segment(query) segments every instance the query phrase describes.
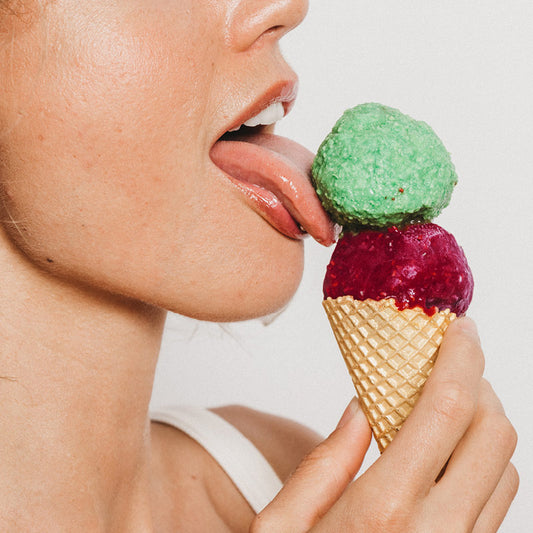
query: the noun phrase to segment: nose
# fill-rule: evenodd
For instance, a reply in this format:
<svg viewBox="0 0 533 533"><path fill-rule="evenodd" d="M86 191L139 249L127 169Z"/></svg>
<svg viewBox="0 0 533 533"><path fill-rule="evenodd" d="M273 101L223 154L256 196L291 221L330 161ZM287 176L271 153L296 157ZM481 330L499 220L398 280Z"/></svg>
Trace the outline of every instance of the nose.
<svg viewBox="0 0 533 533"><path fill-rule="evenodd" d="M308 0L234 0L229 7L226 18L226 42L233 50L244 51L261 39L267 38L273 41L279 40L282 36L301 23L308 11Z"/></svg>

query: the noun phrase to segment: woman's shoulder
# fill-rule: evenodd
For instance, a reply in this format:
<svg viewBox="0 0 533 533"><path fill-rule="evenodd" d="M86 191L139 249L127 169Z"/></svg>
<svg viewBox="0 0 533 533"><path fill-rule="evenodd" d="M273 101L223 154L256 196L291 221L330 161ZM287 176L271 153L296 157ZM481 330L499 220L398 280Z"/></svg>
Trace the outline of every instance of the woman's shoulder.
<svg viewBox="0 0 533 533"><path fill-rule="evenodd" d="M307 454L314 449L323 438L313 430L293 420L240 405L227 405L209 409L179 408L158 412L152 418L154 422L163 422L163 424L152 425L152 437L163 444L161 451L166 451L166 458L181 463L183 458L193 454L198 461L206 458L204 447L209 449L201 435L207 434L207 444L211 444L212 451L217 451L217 439L224 438L212 434L224 429L206 415L209 411L229 424L250 441L271 466L283 483Z"/></svg>
<svg viewBox="0 0 533 533"><path fill-rule="evenodd" d="M233 426L252 442L270 464L280 479L284 482L307 454L316 447L323 438L319 434L307 427L290 419L260 411L240 405L230 405L210 409Z"/></svg>
<svg viewBox="0 0 533 533"><path fill-rule="evenodd" d="M171 422L160 424L154 420L152 430L154 477L159 480L158 501L158 513L166 516L171 529L191 531L247 531L254 514L232 479L216 460L186 431L181 430ZM232 405L209 409L216 415L227 422L248 439L266 459L283 483L301 461L322 439L317 433L294 421L243 406Z"/></svg>

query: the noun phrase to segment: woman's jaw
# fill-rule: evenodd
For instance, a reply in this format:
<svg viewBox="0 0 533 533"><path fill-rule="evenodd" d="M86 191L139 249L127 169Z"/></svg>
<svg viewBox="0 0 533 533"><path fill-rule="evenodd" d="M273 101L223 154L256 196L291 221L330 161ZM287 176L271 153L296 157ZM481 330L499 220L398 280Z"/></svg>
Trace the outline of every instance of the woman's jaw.
<svg viewBox="0 0 533 533"><path fill-rule="evenodd" d="M303 265L302 228L326 244L332 242L332 230L317 205L307 205L312 193L309 183L299 178L280 186L279 177L265 176L256 195L240 180L241 187L210 159L212 148L225 132L261 114L271 103L281 103L285 114L293 104L297 77L281 56L277 44L279 37L301 20L307 6L305 1L280 2L268 11L253 3L221 1L214 17L209 2L192 2L162 10L148 3L141 9L132 8L126 0L110 5L104 0L96 0L79 11L72 0L57 0L46 9L47 20L19 38L10 54L12 100L17 122L3 141L8 156L0 184L3 201L2 218L7 235L35 266L72 282L132 298L194 317L209 320L237 320L269 314L288 303L300 282ZM257 200L276 197L279 203ZM257 144L260 158L266 153ZM48 54L38 49L45 43Z"/></svg>

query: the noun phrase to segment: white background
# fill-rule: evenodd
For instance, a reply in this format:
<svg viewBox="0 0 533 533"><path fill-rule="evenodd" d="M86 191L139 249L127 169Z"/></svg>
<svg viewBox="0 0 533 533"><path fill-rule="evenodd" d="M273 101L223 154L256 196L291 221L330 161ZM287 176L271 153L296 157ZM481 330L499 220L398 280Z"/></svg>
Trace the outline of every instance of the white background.
<svg viewBox="0 0 533 533"><path fill-rule="evenodd" d="M300 75L300 95L295 109L280 125L277 132L295 139L314 151L344 109L368 101L381 102L431 124L451 153L460 178L450 205L436 221L453 233L467 254L477 284L469 313L478 323L487 359L486 372L520 435L515 460L522 479L520 492L501 530L508 533L531 531L531 505L533 501L533 328L532 321L533 197L533 2L529 0L450 0L439 2L432 0L312 0L308 17L302 26L282 41L286 57ZM308 240L306 252L307 264L302 286L289 308L268 328L258 322L221 326L170 316L155 385L153 405L180 403L206 405L239 403L294 418L327 435L354 392L321 306L321 282L331 252ZM378 456L374 443L366 464Z"/></svg>

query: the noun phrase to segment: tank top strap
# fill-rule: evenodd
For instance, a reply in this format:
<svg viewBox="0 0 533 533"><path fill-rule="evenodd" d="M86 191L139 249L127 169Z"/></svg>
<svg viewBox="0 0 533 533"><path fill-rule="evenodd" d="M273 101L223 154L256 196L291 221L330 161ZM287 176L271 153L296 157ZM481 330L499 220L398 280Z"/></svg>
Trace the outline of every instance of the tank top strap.
<svg viewBox="0 0 533 533"><path fill-rule="evenodd" d="M182 431L201 445L217 462L231 479L248 503L257 514L272 500L282 487L282 483L272 467L251 441L232 425L216 414L205 408L189 406L176 406L150 411L151 420L164 423Z"/></svg>

